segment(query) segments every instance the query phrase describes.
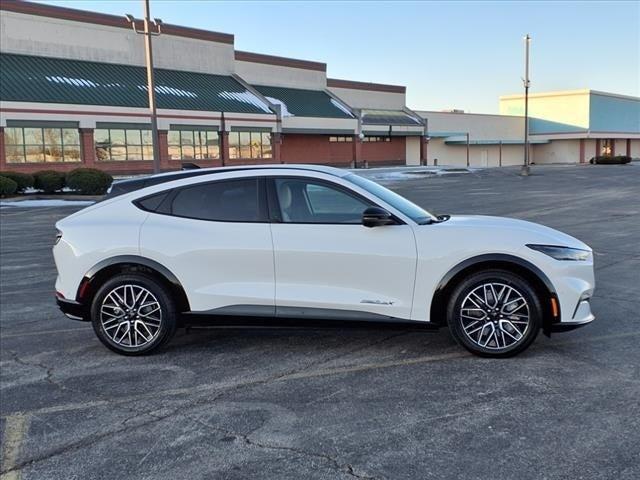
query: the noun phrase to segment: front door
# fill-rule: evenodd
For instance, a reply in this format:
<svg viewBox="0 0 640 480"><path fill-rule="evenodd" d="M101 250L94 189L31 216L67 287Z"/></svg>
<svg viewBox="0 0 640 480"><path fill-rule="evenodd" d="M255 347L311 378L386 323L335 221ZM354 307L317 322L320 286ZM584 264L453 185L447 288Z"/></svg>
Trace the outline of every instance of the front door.
<svg viewBox="0 0 640 480"><path fill-rule="evenodd" d="M278 221L271 224L274 249L276 292L276 310L279 315L340 316L344 311L344 318L379 316L409 319L411 315L416 264L416 247L412 227L404 224L367 228L361 224L362 212L373 203L337 184L319 179L302 177L271 178L271 201L276 204Z"/></svg>

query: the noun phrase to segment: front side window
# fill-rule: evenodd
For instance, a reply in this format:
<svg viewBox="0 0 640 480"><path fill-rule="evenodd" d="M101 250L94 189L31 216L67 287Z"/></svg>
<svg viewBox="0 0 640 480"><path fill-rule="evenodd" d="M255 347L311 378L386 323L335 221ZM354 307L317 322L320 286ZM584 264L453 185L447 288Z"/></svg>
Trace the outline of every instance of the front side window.
<svg viewBox="0 0 640 480"><path fill-rule="evenodd" d="M371 204L360 198L350 194L339 188L331 186L325 183L312 180L283 178L275 180L275 188L280 208L281 218L284 223L362 224L362 214Z"/></svg>
<svg viewBox="0 0 640 480"><path fill-rule="evenodd" d="M153 148L151 131L146 129L104 129L95 129L94 134L96 157L98 161L122 161L153 160Z"/></svg>
<svg viewBox="0 0 640 480"><path fill-rule="evenodd" d="M34 163L57 162L77 162L81 161L80 152L80 141L78 129L70 128L9 127L5 129L5 150L7 163Z"/></svg>
<svg viewBox="0 0 640 480"><path fill-rule="evenodd" d="M229 133L229 158L234 159L267 159L272 158L272 153L271 136L270 132L240 131L233 131Z"/></svg>
<svg viewBox="0 0 640 480"><path fill-rule="evenodd" d="M203 220L237 222L258 222L260 217L259 212L258 185L256 178L244 179L222 181L212 183L196 185L180 189L172 201L170 213L177 216Z"/></svg>
<svg viewBox="0 0 640 480"><path fill-rule="evenodd" d="M215 159L219 159L219 135L217 131L197 130L170 130L168 133L168 144L169 158L172 160L192 160Z"/></svg>

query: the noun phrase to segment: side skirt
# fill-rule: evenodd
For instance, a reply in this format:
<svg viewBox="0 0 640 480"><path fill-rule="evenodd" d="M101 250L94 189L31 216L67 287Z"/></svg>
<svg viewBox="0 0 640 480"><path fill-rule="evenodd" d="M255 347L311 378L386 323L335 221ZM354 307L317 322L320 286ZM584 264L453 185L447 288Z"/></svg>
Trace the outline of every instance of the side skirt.
<svg viewBox="0 0 640 480"><path fill-rule="evenodd" d="M202 312L189 312L182 314L183 326L235 326L325 328L386 328L426 330L436 330L441 327L433 323L404 319L367 312L333 309L292 307L282 307L251 305L236 305Z"/></svg>

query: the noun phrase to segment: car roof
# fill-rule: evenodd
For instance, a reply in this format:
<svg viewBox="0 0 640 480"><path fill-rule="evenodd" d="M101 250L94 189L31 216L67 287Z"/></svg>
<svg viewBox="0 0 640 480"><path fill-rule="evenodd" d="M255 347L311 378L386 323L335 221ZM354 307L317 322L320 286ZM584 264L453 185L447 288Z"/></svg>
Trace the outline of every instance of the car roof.
<svg viewBox="0 0 640 480"><path fill-rule="evenodd" d="M208 175L213 175L237 171L256 171L270 169L293 170L319 172L339 177L347 176L350 172L342 169L321 165L295 164L262 164L264 165L244 166L237 166L206 168L202 169L198 168L180 171L166 172L158 174L115 181L112 185L106 198L111 198L140 189L177 180Z"/></svg>

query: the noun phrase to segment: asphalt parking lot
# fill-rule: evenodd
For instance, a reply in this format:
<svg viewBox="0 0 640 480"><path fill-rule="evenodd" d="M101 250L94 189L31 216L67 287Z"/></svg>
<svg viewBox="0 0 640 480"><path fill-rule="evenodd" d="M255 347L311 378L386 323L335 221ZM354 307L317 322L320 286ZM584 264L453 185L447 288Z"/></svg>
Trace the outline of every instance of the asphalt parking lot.
<svg viewBox="0 0 640 480"><path fill-rule="evenodd" d="M162 353L140 359L113 355L99 343L88 324L67 320L52 301L55 270L50 251L55 232L54 222L75 210L61 207L0 209L1 232L0 303L2 479L247 479L432 478L501 479L577 478L640 479L640 314L637 304L640 292L640 165L621 166L535 167L533 176L521 179L511 167L457 175L431 176L387 183L392 188L436 213L469 213L511 216L539 222L576 236L595 248L597 289L592 305L598 319L592 325L572 332L539 338L527 352L510 360L491 360L472 357L456 346L447 333L375 329L250 329L234 328L182 331Z"/></svg>

